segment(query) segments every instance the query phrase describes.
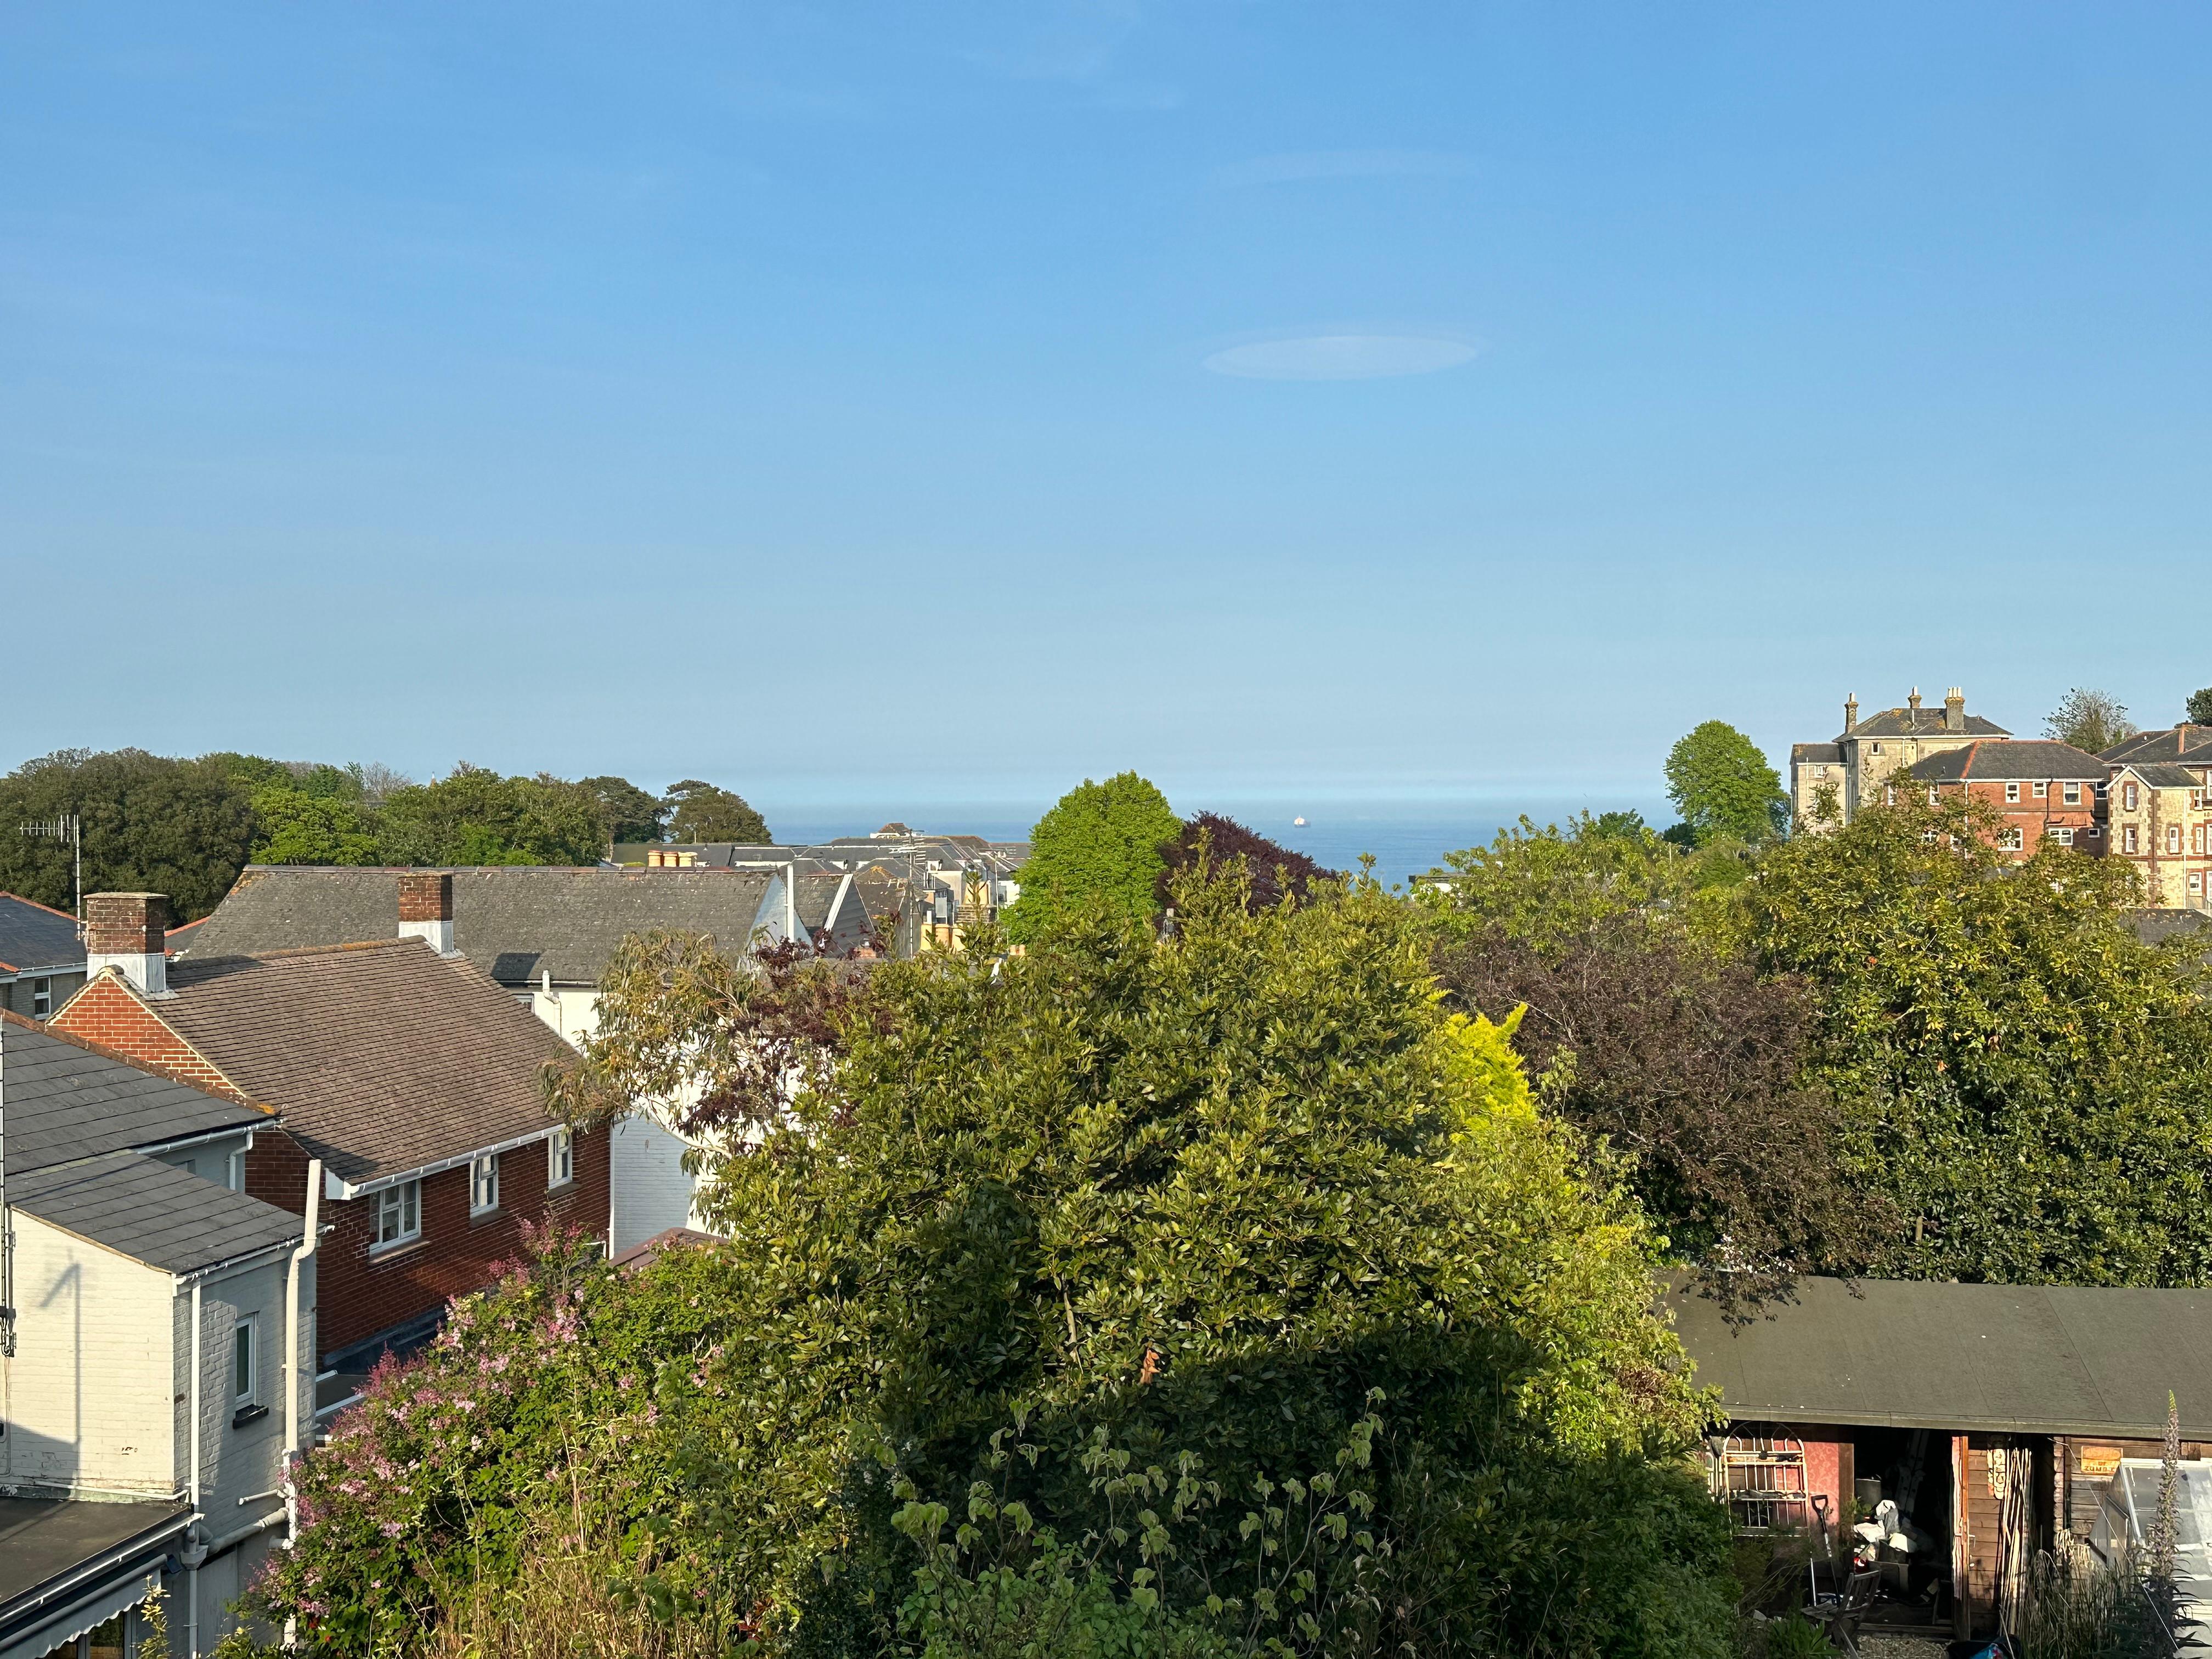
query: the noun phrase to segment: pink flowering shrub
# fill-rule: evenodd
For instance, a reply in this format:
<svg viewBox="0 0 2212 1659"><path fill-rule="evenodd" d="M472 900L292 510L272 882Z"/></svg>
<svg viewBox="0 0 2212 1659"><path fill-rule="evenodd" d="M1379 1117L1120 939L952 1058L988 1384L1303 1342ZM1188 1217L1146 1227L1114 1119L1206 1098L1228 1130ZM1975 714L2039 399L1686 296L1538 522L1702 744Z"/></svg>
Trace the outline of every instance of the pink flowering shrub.
<svg viewBox="0 0 2212 1659"><path fill-rule="evenodd" d="M305 1644L342 1653L413 1647L465 1586L510 1579L547 1535L617 1539L629 1559L657 1569L640 1580L656 1598L683 1594L685 1554L655 1540L651 1492L676 1446L675 1426L702 1396L698 1379L720 1351L708 1326L719 1299L697 1294L697 1279L715 1273L714 1251L681 1251L632 1277L605 1266L580 1237L547 1234L532 1239L532 1259L513 1265L492 1291L456 1300L439 1338L415 1358L379 1364L357 1405L337 1419L328 1443L305 1461L298 1479L302 1529L295 1549L275 1552L253 1594L271 1619L296 1618Z"/></svg>

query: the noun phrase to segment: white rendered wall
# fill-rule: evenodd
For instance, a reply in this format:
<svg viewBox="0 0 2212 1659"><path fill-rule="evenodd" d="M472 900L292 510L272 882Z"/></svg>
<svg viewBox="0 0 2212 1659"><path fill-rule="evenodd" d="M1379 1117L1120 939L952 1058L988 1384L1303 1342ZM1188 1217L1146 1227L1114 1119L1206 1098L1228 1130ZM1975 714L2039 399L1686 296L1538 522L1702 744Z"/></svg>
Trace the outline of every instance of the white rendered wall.
<svg viewBox="0 0 2212 1659"><path fill-rule="evenodd" d="M0 1418L8 1427L0 1439L0 1478L13 1486L70 1488L117 1495L170 1496L180 1484L169 1402L179 1370L172 1359L173 1281L170 1276L84 1241L14 1209L17 1353L0 1364Z"/></svg>

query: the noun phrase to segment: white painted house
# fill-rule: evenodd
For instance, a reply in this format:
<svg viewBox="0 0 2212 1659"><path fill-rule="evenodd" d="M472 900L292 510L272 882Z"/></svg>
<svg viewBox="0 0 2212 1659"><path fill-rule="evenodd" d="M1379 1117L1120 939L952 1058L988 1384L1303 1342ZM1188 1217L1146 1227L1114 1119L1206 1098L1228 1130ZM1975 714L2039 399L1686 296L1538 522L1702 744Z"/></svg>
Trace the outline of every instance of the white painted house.
<svg viewBox="0 0 2212 1659"><path fill-rule="evenodd" d="M173 1653L204 1653L233 1626L228 1608L288 1526L285 1468L313 1424L314 1224L240 1191L246 1153L264 1115L9 1014L0 1014L0 1659L33 1659L81 1640L136 1653L143 1601L157 1584L167 1589Z"/></svg>

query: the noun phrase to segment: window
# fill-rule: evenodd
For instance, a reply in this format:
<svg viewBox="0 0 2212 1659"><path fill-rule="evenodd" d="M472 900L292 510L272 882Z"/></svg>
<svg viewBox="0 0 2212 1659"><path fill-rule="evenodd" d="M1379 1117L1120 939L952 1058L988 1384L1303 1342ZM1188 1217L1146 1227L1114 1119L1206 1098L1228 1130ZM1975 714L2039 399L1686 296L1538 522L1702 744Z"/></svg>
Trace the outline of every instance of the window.
<svg viewBox="0 0 2212 1659"><path fill-rule="evenodd" d="M574 1148L571 1131L565 1127L556 1130L548 1144L548 1186L556 1187L567 1184L574 1179Z"/></svg>
<svg viewBox="0 0 2212 1659"><path fill-rule="evenodd" d="M2170 854L2179 854L2181 849L2180 830L2179 825L2168 825L2166 835L2166 852Z"/></svg>
<svg viewBox="0 0 2212 1659"><path fill-rule="evenodd" d="M2008 804L2017 804L2021 799L2021 785L2016 781L2008 781L2004 787L2004 799Z"/></svg>
<svg viewBox="0 0 2212 1659"><path fill-rule="evenodd" d="M32 1017L43 1020L51 1015L52 1006L52 978L35 978L32 982Z"/></svg>
<svg viewBox="0 0 2212 1659"><path fill-rule="evenodd" d="M2106 800L2109 792L2109 785L2107 781L2100 781L2096 782L2094 788L2095 798L2100 801Z"/></svg>
<svg viewBox="0 0 2212 1659"><path fill-rule="evenodd" d="M2035 799L2046 799L2048 796L2048 781L2038 781L2033 786L2033 795Z"/></svg>
<svg viewBox="0 0 2212 1659"><path fill-rule="evenodd" d="M2020 826L2015 825L2005 828L1999 831L1996 844L2001 850L2021 851L2023 848L2023 831Z"/></svg>
<svg viewBox="0 0 2212 1659"><path fill-rule="evenodd" d="M1894 786L1885 786L1885 801L1887 805L1896 805L1896 791Z"/></svg>
<svg viewBox="0 0 2212 1659"><path fill-rule="evenodd" d="M1883 752L1883 748L1881 743L1877 742L1871 744L1871 752L1878 755Z"/></svg>
<svg viewBox="0 0 2212 1659"><path fill-rule="evenodd" d="M2079 806L2081 803L2081 785L2078 782L2066 782L2062 785L2062 805Z"/></svg>
<svg viewBox="0 0 2212 1659"><path fill-rule="evenodd" d="M2102 833L2101 827L2094 823L2082 829L2081 834L2085 838L2093 840L2100 838Z"/></svg>
<svg viewBox="0 0 2212 1659"><path fill-rule="evenodd" d="M476 1158L471 1164L471 1211L472 1214L482 1214L499 1207L499 1161L496 1154Z"/></svg>
<svg viewBox="0 0 2212 1659"><path fill-rule="evenodd" d="M2074 842L2074 831L2072 828L2064 826L2058 826L2052 829L2050 833L2054 842L2059 846L2071 846Z"/></svg>
<svg viewBox="0 0 2212 1659"><path fill-rule="evenodd" d="M257 1315L241 1316L234 1329L232 1380L233 1407L247 1407L258 1403Z"/></svg>
<svg viewBox="0 0 2212 1659"><path fill-rule="evenodd" d="M420 1235L420 1181L410 1180L385 1189L379 1194L376 1248L390 1248L415 1238Z"/></svg>
<svg viewBox="0 0 2212 1659"><path fill-rule="evenodd" d="M2203 876L2198 872L2191 872L2188 878L2188 888L2191 893L2202 892Z"/></svg>
<svg viewBox="0 0 2212 1659"><path fill-rule="evenodd" d="M1939 790L1937 787L1932 785L1928 787L1927 794L1929 805L1935 805L1939 804Z"/></svg>
<svg viewBox="0 0 2212 1659"><path fill-rule="evenodd" d="M2123 852L2128 854L2135 854L2139 851L2137 827L2131 824L2124 827L2123 833L2124 841Z"/></svg>
<svg viewBox="0 0 2212 1659"><path fill-rule="evenodd" d="M2123 804L2125 810L2130 811L2137 810L2138 801L2137 785L2130 781L2123 788Z"/></svg>

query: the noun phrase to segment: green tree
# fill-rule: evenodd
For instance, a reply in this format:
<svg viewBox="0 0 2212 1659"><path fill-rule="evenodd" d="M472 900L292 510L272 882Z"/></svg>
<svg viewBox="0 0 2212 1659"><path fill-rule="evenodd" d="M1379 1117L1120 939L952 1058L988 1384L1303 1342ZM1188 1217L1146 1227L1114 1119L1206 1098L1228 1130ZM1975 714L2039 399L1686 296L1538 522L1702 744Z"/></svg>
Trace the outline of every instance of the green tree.
<svg viewBox="0 0 2212 1659"><path fill-rule="evenodd" d="M2212 687L2206 687L2191 693L2187 700L2184 719L2188 722L2197 724L2212 724Z"/></svg>
<svg viewBox="0 0 2212 1659"><path fill-rule="evenodd" d="M255 788L252 797L258 839L251 854L252 862L264 864L342 866L374 865L383 861L373 818L353 799L342 795L313 793L305 789L271 784Z"/></svg>
<svg viewBox="0 0 2212 1659"><path fill-rule="evenodd" d="M671 786L662 802L670 817L668 834L672 841L687 843L726 842L744 845L772 845L772 837L763 817L739 795L698 780L683 780Z"/></svg>
<svg viewBox="0 0 2212 1659"><path fill-rule="evenodd" d="M945 1495L977 1516L969 1482L983 1477L1061 1539L1107 1540L1096 1563L1113 1584L1136 1587L1146 1520L1115 1533L1089 1452L1127 1451L1124 1477L1178 1470L1218 1489L1213 1508L1183 1512L1155 1589L1179 1620L1200 1613L1251 1555L1242 1515L1270 1503L1259 1481L1297 1476L1292 1516L1332 1470L1382 1577L1309 1602L1333 1622L1311 1632L1286 1615L1276 1653L1480 1652L1721 1659L1732 1626L1725 1516L1679 1462L1704 1419L1650 1295L1658 1244L1583 1138L1538 1112L1501 1029L1440 1009L1413 913L1372 888L1254 911L1237 874L1176 888L1182 928L1164 940L1139 917L1063 927L1018 957L979 927L963 951L854 971L823 963L755 974L696 936L633 940L608 974L601 1036L554 1095L597 1103L651 1096L671 1055L754 1048L763 1022L792 1037L797 1097L726 1109L708 1089L692 1117L707 1143L703 1203L729 1239L629 1279L599 1269L569 1291L465 1307L415 1389L392 1382L307 1474L308 1525L268 1581L271 1612L332 1622L341 1643L414 1642L441 1582L520 1570L531 1493L550 1493L753 1605L778 1651L879 1655L911 1590L921 1638L973 1608L967 1589L916 1575L921 1520L901 1497ZM996 1584L1045 1613L1066 1602L1050 1573L1034 1586ZM1008 1424L1037 1455L994 1463ZM1117 1609L1092 1594L1083 1617L1112 1629Z"/></svg>
<svg viewBox="0 0 2212 1659"><path fill-rule="evenodd" d="M1777 773L1751 738L1723 721L1710 720L1699 725L1676 743L1664 763L1669 794L1694 845L1726 838L1756 843L1777 836L1788 827L1788 803Z"/></svg>
<svg viewBox="0 0 2212 1659"><path fill-rule="evenodd" d="M597 797L582 787L553 778L509 777L463 763L445 778L428 784L397 787L386 794L377 821L383 856L390 862L411 865L595 865L605 854L605 840Z"/></svg>
<svg viewBox="0 0 2212 1659"><path fill-rule="evenodd" d="M611 775L582 779L580 787L592 793L598 804L605 834L611 844L660 841L670 810L665 803L624 779Z"/></svg>
<svg viewBox="0 0 2212 1659"><path fill-rule="evenodd" d="M1040 820L1031 832L1031 855L1020 873L1021 894L1006 917L1010 937L1025 945L1040 939L1051 928L1098 914L1121 918L1149 917L1159 908L1158 884L1167 864L1162 845L1179 839L1184 828L1158 787L1132 770L1097 783L1087 780L1062 797Z"/></svg>
<svg viewBox="0 0 2212 1659"><path fill-rule="evenodd" d="M1844 1109L1846 1169L1895 1215L1892 1235L1866 1265L1893 1276L2017 1283L2201 1284L2212 1272L2212 1119L2203 1104L2212 1077L2212 1030L2201 965L2187 955L2143 945L2126 924L2139 892L2131 866L2045 843L2016 868L1994 848L1994 809L1948 803L1934 809L1909 798L1893 808L1869 808L1834 834L1795 840L1770 854L1746 892L1752 936L1766 971L1802 977L1819 994L1814 1066Z"/></svg>
<svg viewBox="0 0 2212 1659"><path fill-rule="evenodd" d="M2094 688L2073 688L2045 722L2045 735L2049 739L2065 743L2092 754L2101 754L2138 730L2128 718L2128 708L2110 694Z"/></svg>
<svg viewBox="0 0 2212 1659"><path fill-rule="evenodd" d="M0 781L0 888L61 909L73 904L71 850L68 842L24 836L21 827L73 813L82 818L85 890L154 890L167 893L178 920L207 915L230 889L256 837L249 790L219 761L167 759L139 749L111 751L63 750L26 763Z"/></svg>

